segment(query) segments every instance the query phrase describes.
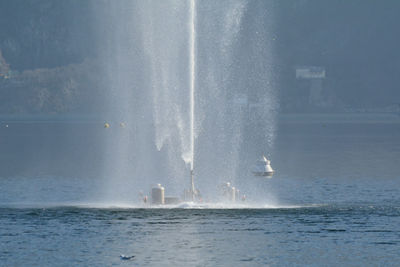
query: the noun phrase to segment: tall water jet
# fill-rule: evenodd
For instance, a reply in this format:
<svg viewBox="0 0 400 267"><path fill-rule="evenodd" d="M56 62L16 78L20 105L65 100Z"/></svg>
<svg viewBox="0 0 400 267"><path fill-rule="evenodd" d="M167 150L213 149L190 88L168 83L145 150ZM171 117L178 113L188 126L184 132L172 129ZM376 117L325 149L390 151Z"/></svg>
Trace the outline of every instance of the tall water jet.
<svg viewBox="0 0 400 267"><path fill-rule="evenodd" d="M156 1L149 1L139 7L143 11L140 15L142 31L143 48L145 52L150 70L144 73L149 78L152 103L154 126L154 138L156 147L159 152L157 156L166 169L163 175L168 181L161 181L169 189L173 188L177 191L181 191L188 186L192 193L192 181L188 184L187 178L189 173L186 169L188 165L191 174L193 174L194 160L194 150L195 128L194 124L195 64L195 47L194 24L195 8L194 3L188 2L165 1L161 3ZM164 12L168 9L172 12Z"/></svg>
<svg viewBox="0 0 400 267"><path fill-rule="evenodd" d="M195 196L194 173L194 162L195 142L194 137L195 107L195 79L196 75L195 71L195 40L196 36L195 27L195 12L196 8L195 4L195 0L191 0L190 3L190 149L191 157L190 164L191 188L192 200L194 200Z"/></svg>

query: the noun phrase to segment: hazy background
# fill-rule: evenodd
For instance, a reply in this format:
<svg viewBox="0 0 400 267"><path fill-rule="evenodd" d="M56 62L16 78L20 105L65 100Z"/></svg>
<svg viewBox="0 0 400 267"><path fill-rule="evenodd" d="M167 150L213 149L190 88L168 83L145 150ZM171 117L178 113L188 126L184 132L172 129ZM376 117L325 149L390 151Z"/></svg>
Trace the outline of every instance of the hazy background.
<svg viewBox="0 0 400 267"><path fill-rule="evenodd" d="M327 112L353 109L396 108L395 103L400 102L399 79L399 36L398 32L400 4L396 1L387 0L379 4L373 0L331 1L304 0L300 1L272 1L274 8L274 30L271 36L275 48L274 53L276 60L273 64L273 75L277 77L275 85L279 94L281 112ZM15 0L11 1L1 0L0 5L0 67L0 86L1 90L0 109L1 114L64 113L93 113L101 111L101 105L93 105L97 101L102 103L105 89L101 85L102 75L96 65L102 45L96 42L99 32L95 21L99 19L99 10L107 10L109 6L106 1L67 1L33 0L29 1ZM323 107L307 103L309 81L296 79L295 69L300 66L319 66L325 68L326 76L323 82L324 98L329 104ZM272 6L269 1L249 1L251 7L256 5L258 10L264 6ZM244 17L243 28L256 10L248 8ZM246 28L247 32L251 33L252 29ZM3 79L6 74L10 79Z"/></svg>
<svg viewBox="0 0 400 267"><path fill-rule="evenodd" d="M266 121L259 120L257 125L244 125L240 149L247 146L256 158L261 152L272 156L273 167L278 170L277 175L291 175L319 176L328 173L333 176L337 170L333 168L332 162L344 166L341 170L344 176L361 170L378 174L392 168L388 176L392 176L397 166L393 158L400 152L395 148L399 139L398 120L400 98L399 83L399 19L400 3L388 0L380 3L371 0L334 1L320 0L248 1L240 22L240 33L232 48L234 55L228 69L230 78L224 84L233 103L246 93L248 103L255 103L269 89L274 99L268 104L274 119ZM126 17L142 14L140 10L123 9L127 2L132 9L141 2L107 1L0 0L0 114L1 176L57 175L91 177L104 176L104 168L124 144L115 139L141 143L140 151L145 151L154 138L148 109L152 102L141 91L148 82L143 74L150 66L137 64L146 61L142 48L143 37L135 17L125 24ZM199 76L204 75L209 58L219 60L212 52L215 44L206 36L212 27L207 19L216 17L212 8L204 1L199 3L198 42L203 48L199 53ZM132 114L142 124L130 125L138 135L124 136L122 128L113 128L112 134L104 129L104 122L115 119L116 114L119 120L136 108L143 113ZM133 104L110 109L110 99L125 101L122 96L118 96L119 83L110 86L111 80L122 81L128 75L133 86L129 93ZM158 161L156 148L151 146L151 151L143 155L126 151L128 159L148 157L148 164L143 171L155 176L159 174L153 164ZM258 141L264 133L260 128L271 123L271 140ZM209 142L201 160L215 162L210 153L213 143ZM128 51L134 62L121 65L121 51ZM299 70L314 71L318 78L305 78L298 74ZM245 159L246 153L238 159L248 165L253 159ZM381 158L381 165L372 165L377 154ZM131 34L126 42L118 42L124 39L124 31ZM371 137L363 135L366 131L377 134ZM134 71L124 73L125 66ZM208 84L201 78L199 84ZM211 53L202 55L202 50ZM226 75L223 70L217 74ZM315 161L319 167L314 169Z"/></svg>

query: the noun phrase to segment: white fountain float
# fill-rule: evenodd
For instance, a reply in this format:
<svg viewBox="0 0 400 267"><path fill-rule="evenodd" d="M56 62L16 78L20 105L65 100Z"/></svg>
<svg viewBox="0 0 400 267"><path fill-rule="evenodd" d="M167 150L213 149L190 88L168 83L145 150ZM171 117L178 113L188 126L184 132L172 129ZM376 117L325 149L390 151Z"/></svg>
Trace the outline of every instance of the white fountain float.
<svg viewBox="0 0 400 267"><path fill-rule="evenodd" d="M262 156L262 158L256 162L253 168L253 171L252 171L255 176L272 177L272 176L274 173L274 171L271 166L270 160L269 160L264 156Z"/></svg>

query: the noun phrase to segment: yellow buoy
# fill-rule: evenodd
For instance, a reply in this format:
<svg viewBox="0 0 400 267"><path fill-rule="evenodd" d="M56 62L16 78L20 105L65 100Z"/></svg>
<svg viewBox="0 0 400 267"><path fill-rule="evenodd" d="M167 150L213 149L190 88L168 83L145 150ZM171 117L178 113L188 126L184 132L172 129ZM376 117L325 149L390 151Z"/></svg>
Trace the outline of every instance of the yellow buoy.
<svg viewBox="0 0 400 267"><path fill-rule="evenodd" d="M104 126L104 128L109 128L110 126L110 124L109 123L105 123Z"/></svg>

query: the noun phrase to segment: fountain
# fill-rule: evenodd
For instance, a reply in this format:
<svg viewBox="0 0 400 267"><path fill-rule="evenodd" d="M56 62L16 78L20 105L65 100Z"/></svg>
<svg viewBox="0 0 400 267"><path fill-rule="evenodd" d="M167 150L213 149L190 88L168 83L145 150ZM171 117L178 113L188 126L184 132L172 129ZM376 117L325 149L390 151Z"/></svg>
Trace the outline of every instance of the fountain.
<svg viewBox="0 0 400 267"><path fill-rule="evenodd" d="M195 41L196 37L195 26L195 11L196 9L195 4L195 0L191 0L190 3L190 165L191 189L190 187L191 193L191 200L194 201L195 199L195 195L196 191L194 183L194 151L195 153L194 146L195 141L194 138L194 128L195 114L194 110L195 100L195 79L196 75L195 64Z"/></svg>
<svg viewBox="0 0 400 267"><path fill-rule="evenodd" d="M189 200L195 200L199 187L206 193L204 197L211 201L218 201L218 185L228 180L251 195L254 185L247 177L252 176L250 168L257 158L267 152L272 153L275 124L274 116L277 103L271 74L272 50L271 22L272 4L263 1L251 3L244 1L190 1L106 1L96 4L95 11L98 15L99 41L99 53L108 93L107 105L105 109L105 120L110 125L105 136L104 179L105 201L129 202L136 198L135 193L141 190L148 193L154 185L163 184L166 194L181 195L184 188L189 192ZM125 127L115 127L122 122Z"/></svg>

